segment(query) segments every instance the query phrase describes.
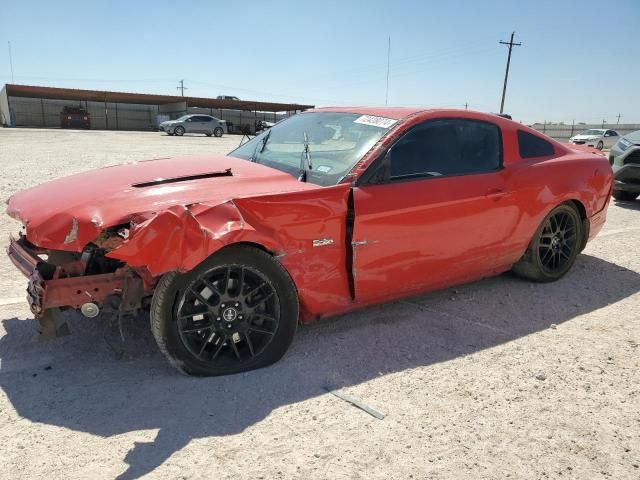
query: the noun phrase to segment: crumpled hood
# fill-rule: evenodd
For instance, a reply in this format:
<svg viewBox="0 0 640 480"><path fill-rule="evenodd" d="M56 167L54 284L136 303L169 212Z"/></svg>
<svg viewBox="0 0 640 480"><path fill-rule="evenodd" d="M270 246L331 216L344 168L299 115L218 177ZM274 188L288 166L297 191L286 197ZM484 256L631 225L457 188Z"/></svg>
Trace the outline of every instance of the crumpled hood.
<svg viewBox="0 0 640 480"><path fill-rule="evenodd" d="M90 242L95 239L104 228L129 222L132 215L157 211L176 205L190 205L200 203L215 205L235 198L265 194L320 188L315 185L299 182L289 174L255 163L227 156L185 156L140 162L104 168L61 178L17 193L7 200L7 212L10 216L23 222L27 229L27 238L31 243L46 248L80 251Z"/></svg>

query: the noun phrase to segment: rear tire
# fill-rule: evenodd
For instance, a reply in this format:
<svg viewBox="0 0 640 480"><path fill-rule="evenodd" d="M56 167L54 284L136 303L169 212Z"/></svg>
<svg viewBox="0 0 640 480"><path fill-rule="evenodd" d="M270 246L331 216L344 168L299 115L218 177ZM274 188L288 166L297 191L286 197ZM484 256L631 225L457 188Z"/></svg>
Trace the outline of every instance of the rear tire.
<svg viewBox="0 0 640 480"><path fill-rule="evenodd" d="M583 225L579 214L575 208L568 204L562 204L555 208L546 216L537 230L530 244L522 258L514 265L512 271L517 275L526 279L538 282L551 282L559 279L565 275L573 265L583 243Z"/></svg>
<svg viewBox="0 0 640 480"><path fill-rule="evenodd" d="M266 252L249 246L230 246L211 256L192 271L182 274L171 272L162 277L155 290L151 306L151 329L160 349L174 367L186 374L198 376L213 376L237 373L271 365L282 357L293 340L298 320L298 300L294 284L280 263Z"/></svg>
<svg viewBox="0 0 640 480"><path fill-rule="evenodd" d="M618 190L613 190L612 195L615 200L622 201L631 201L635 200L638 196L639 194L637 193Z"/></svg>

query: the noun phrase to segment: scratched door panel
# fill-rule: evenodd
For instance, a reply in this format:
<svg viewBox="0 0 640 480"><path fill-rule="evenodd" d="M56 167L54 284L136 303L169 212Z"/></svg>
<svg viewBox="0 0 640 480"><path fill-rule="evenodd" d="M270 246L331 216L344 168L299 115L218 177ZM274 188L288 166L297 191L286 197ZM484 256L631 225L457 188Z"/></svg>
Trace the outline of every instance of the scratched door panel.
<svg viewBox="0 0 640 480"><path fill-rule="evenodd" d="M482 174L442 178L433 178L361 187L354 190L355 217L354 236L354 265L356 300L364 302L382 295L387 298L467 281L493 272L499 265L500 252L516 224L520 213L504 186L503 172Z"/></svg>

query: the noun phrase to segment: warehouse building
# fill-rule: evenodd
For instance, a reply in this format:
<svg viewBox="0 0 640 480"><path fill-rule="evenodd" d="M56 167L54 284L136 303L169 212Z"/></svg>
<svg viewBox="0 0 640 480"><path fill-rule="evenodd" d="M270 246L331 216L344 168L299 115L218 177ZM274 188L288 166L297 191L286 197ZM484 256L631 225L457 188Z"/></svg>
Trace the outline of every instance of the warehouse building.
<svg viewBox="0 0 640 480"><path fill-rule="evenodd" d="M69 110L85 112L91 129L108 130L154 130L161 121L177 118L188 113L201 113L208 114L226 121L232 133L255 133L258 121L274 122L314 106L306 105L240 100L223 100L206 98L74 89L6 84L0 92L0 124L4 126L61 128L64 112Z"/></svg>

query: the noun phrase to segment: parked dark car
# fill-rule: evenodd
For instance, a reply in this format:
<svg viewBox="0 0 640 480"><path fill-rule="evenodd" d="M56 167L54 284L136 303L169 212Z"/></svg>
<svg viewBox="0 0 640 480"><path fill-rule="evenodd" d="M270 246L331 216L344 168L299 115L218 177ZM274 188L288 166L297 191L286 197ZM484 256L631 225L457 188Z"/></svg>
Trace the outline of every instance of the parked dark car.
<svg viewBox="0 0 640 480"><path fill-rule="evenodd" d="M630 133L624 136L611 148L609 158L614 174L614 185L612 195L616 200L629 201L635 200L640 194L640 130Z"/></svg>
<svg viewBox="0 0 640 480"><path fill-rule="evenodd" d="M60 114L60 124L61 128L91 129L90 114L85 109L78 107L64 107Z"/></svg>

